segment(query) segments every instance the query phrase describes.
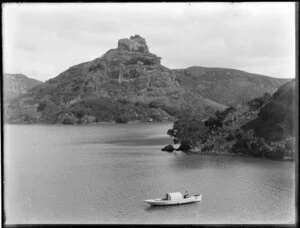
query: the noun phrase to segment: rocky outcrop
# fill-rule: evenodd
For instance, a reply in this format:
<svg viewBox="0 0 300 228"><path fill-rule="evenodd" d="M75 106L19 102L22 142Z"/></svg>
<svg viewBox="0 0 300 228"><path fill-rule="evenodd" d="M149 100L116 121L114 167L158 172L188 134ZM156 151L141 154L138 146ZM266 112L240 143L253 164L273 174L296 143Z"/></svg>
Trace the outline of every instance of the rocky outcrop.
<svg viewBox="0 0 300 228"><path fill-rule="evenodd" d="M146 40L142 37L138 35L134 35L136 36L131 36L129 40L128 38L120 39L118 42L118 48L119 50L130 51L145 53L149 53L149 49L146 43Z"/></svg>
<svg viewBox="0 0 300 228"><path fill-rule="evenodd" d="M162 151L172 152L176 149L172 146L174 145L169 145L165 146L165 147L160 150Z"/></svg>

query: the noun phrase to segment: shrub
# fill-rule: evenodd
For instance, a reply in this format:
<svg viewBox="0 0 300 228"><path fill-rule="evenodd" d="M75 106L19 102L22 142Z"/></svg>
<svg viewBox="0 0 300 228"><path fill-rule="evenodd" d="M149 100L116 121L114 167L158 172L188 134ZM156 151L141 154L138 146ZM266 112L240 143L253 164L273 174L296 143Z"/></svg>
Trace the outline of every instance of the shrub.
<svg viewBox="0 0 300 228"><path fill-rule="evenodd" d="M119 115L121 116L117 116L115 119L116 123L128 123L129 119L129 118L124 115Z"/></svg>
<svg viewBox="0 0 300 228"><path fill-rule="evenodd" d="M214 147L214 145L212 144L208 145L206 145L200 149L202 150L200 151L204 151L203 152L212 150Z"/></svg>
<svg viewBox="0 0 300 228"><path fill-rule="evenodd" d="M263 105L270 101L271 97L272 96L268 93L265 93L262 97L259 97L254 99L247 102L247 104L251 110L256 110L260 109Z"/></svg>
<svg viewBox="0 0 300 228"><path fill-rule="evenodd" d="M221 127L223 125L222 120L221 118L215 117L213 116L209 118L204 122L206 126L210 128L211 129L218 128L216 127Z"/></svg>
<svg viewBox="0 0 300 228"><path fill-rule="evenodd" d="M230 134L224 138L228 141L232 141L234 138L235 137L231 134Z"/></svg>
<svg viewBox="0 0 300 228"><path fill-rule="evenodd" d="M184 142L183 143L188 145L192 147L203 138L200 137L205 134L208 130L207 128L201 120L193 119L182 119L174 122L172 129L169 129L167 133L170 136L174 138L174 142L175 144Z"/></svg>
<svg viewBox="0 0 300 228"><path fill-rule="evenodd" d="M74 124L75 123L73 119L71 117L67 116L66 116L62 122L64 124Z"/></svg>
<svg viewBox="0 0 300 228"><path fill-rule="evenodd" d="M38 108L37 106L37 111L40 112L44 111L47 105L48 104L44 101L42 102L40 102Z"/></svg>
<svg viewBox="0 0 300 228"><path fill-rule="evenodd" d="M129 101L123 98L119 99L117 101L122 104L125 105L131 103Z"/></svg>
<svg viewBox="0 0 300 228"><path fill-rule="evenodd" d="M77 118L81 118L85 115L85 111L82 109L78 109L80 110L76 111L76 116Z"/></svg>
<svg viewBox="0 0 300 228"><path fill-rule="evenodd" d="M149 108L159 108L159 102L157 101L151 101L148 105Z"/></svg>

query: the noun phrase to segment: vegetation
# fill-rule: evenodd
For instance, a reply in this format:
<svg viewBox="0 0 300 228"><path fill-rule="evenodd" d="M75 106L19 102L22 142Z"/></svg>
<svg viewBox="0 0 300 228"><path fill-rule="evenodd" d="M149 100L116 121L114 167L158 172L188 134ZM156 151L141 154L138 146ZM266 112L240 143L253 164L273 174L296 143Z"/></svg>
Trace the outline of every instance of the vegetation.
<svg viewBox="0 0 300 228"><path fill-rule="evenodd" d="M169 129L167 133L170 136L174 138L173 140L175 144L179 143L181 144L178 150L186 151L191 149L194 148L199 140L201 140L203 133L207 131L208 130L207 128L201 120L193 119L182 119L174 122L172 129Z"/></svg>
<svg viewBox="0 0 300 228"><path fill-rule="evenodd" d="M279 88L277 92L271 97L266 92L262 97L256 98L237 108L230 107L223 111L216 111L215 114L203 122L194 118L182 119L173 123L173 128L168 130L167 134L174 138L174 143L180 143L178 150L188 151L194 148L199 152L210 153L224 153L243 154L256 157L275 158L282 158L286 156L293 158L295 151L295 141L292 123L294 110L294 99L290 91L294 89L294 81L287 83L289 86L285 85Z"/></svg>
<svg viewBox="0 0 300 228"><path fill-rule="evenodd" d="M268 102L269 102L272 96L268 93L264 93L264 95L262 97L256 98L247 102L247 103L251 110L257 110L259 109Z"/></svg>
<svg viewBox="0 0 300 228"><path fill-rule="evenodd" d="M37 110L39 112L40 112L44 111L46 106L47 106L47 103L45 101L41 101L43 102L40 102L38 107Z"/></svg>

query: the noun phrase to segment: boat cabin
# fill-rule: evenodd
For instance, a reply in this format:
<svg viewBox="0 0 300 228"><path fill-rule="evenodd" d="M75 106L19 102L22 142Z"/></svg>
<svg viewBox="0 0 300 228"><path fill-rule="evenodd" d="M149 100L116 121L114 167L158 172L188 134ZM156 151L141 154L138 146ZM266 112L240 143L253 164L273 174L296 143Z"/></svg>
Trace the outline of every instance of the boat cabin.
<svg viewBox="0 0 300 228"><path fill-rule="evenodd" d="M178 200L182 200L183 198L183 196L181 192L174 192L172 193L167 193L164 199L165 200L173 200L171 201L176 200L174 201Z"/></svg>

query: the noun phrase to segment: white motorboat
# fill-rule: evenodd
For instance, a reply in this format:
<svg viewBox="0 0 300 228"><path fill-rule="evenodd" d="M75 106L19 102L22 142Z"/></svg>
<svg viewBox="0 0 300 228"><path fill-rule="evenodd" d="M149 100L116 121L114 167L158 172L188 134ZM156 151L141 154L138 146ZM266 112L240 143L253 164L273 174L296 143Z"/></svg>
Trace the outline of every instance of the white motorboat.
<svg viewBox="0 0 300 228"><path fill-rule="evenodd" d="M175 192L171 193L167 193L165 197L166 198L150 199L144 201L152 206L161 206L176 205L185 204L189 203L200 202L202 198L203 197L199 194L190 196L183 196L181 192Z"/></svg>

